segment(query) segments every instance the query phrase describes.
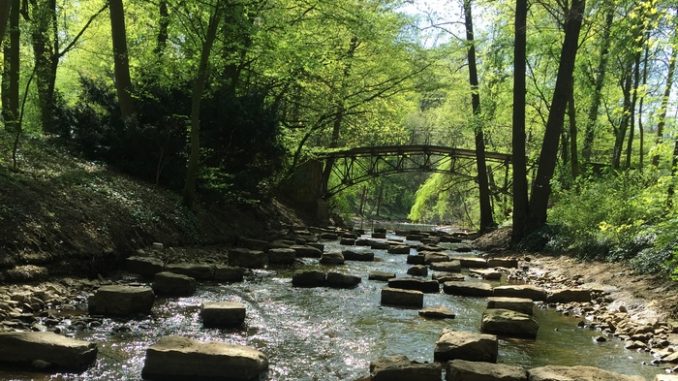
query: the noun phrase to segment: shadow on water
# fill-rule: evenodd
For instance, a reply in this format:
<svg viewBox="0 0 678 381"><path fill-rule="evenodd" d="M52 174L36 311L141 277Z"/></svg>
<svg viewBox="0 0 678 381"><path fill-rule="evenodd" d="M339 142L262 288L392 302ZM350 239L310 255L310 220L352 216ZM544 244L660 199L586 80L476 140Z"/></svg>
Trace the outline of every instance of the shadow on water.
<svg viewBox="0 0 678 381"><path fill-rule="evenodd" d="M257 271L242 283L226 285L202 284L193 297L173 299L158 299L150 319L126 321L106 319L102 325L78 332L75 336L99 343L100 353L96 365L83 374L39 375L32 373L0 372L1 380L139 380L146 348L163 335L181 335L201 340L213 340L254 346L268 355L270 364L269 380L331 381L352 380L368 375L369 361L385 355L403 354L420 361L432 361L434 344L443 328L477 332L486 302L483 298L468 298L439 294L425 294L425 306L445 306L457 314L457 319L441 321L421 319L415 309L404 309L379 306L380 292L385 283L367 280L367 274L375 269L405 275L407 268L404 255L391 255L382 250L375 250L377 262L349 262L338 269L363 277L362 283L353 290L339 290L322 288L300 289L290 287L291 270ZM649 379L661 372L660 368L640 365L644 361L650 362L650 355L623 350L623 342L615 339L596 345L591 338L601 333L575 327L578 320L563 316L552 310L535 309L535 316L541 325L537 341L501 340L499 362L530 367L545 365L591 365L622 373L642 375ZM238 300L247 306L247 323L239 329L203 329L199 316L200 304L206 301ZM325 249L330 251L345 248L334 242L328 242ZM307 267L320 267L315 260L307 259Z"/></svg>

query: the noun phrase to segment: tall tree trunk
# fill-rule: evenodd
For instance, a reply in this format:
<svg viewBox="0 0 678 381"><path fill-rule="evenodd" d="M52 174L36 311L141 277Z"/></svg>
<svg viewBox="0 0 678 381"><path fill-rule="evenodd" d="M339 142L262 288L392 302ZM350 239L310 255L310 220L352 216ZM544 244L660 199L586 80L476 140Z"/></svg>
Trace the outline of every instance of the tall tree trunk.
<svg viewBox="0 0 678 381"><path fill-rule="evenodd" d="M572 178L576 178L579 174L579 164L577 143L577 139L578 133L576 121L576 110L574 92L574 87L573 85L569 95L568 104L569 137L570 162Z"/></svg>
<svg viewBox="0 0 678 381"><path fill-rule="evenodd" d="M130 75L128 55L126 39L126 31L124 10L122 0L109 0L109 6L113 46L115 82L118 99L122 118L125 123L135 123L134 106L131 92L132 86Z"/></svg>
<svg viewBox="0 0 678 381"><path fill-rule="evenodd" d="M2 46L3 41L5 32L10 16L12 4L12 1L8 0L3 0L5 1L0 2L0 46Z"/></svg>
<svg viewBox="0 0 678 381"><path fill-rule="evenodd" d="M667 205L669 209L673 208L673 199L675 191L676 174L678 169L678 137L674 142L674 147L673 156L671 164L671 181L668 188L668 192Z"/></svg>
<svg viewBox="0 0 678 381"><path fill-rule="evenodd" d="M528 197L526 153L525 115L526 99L526 36L527 14L528 7L527 0L516 0L515 23L514 66L513 106L512 129L512 151L513 179L512 188L513 192L512 241L514 245L521 241L525 235L529 208Z"/></svg>
<svg viewBox="0 0 678 381"><path fill-rule="evenodd" d="M646 89L648 72L649 50L648 44L646 44L644 51L643 67L642 78L642 85L643 91L640 97L639 102L638 114L637 118L638 122L639 138L639 168L642 173L644 165L644 150L645 148L644 139L643 112L644 108L644 101L647 91Z"/></svg>
<svg viewBox="0 0 678 381"><path fill-rule="evenodd" d="M572 0L565 25L565 34L557 77L541 150L538 170L532 188L527 229L528 233L538 230L545 225L547 217L547 209L551 191L551 180L555 169L557 158L557 151L566 109L568 96L572 88L574 67L585 6L585 0Z"/></svg>
<svg viewBox="0 0 678 381"><path fill-rule="evenodd" d="M193 84L191 108L190 154L188 162L185 183L183 193L183 201L185 205L192 207L195 200L195 195L196 181L198 176L200 153L200 124L201 102L208 78L209 74L209 58L215 41L222 7L221 2L217 2L209 22L206 36L203 42L199 64L196 77Z"/></svg>
<svg viewBox="0 0 678 381"><path fill-rule="evenodd" d="M607 67L610 46L612 25L614 17L614 7L610 5L607 10L604 30L600 48L600 59L597 70L597 75L595 81L595 85L591 103L588 113L587 123L586 123L582 154L583 160L588 163L591 159L595 135L595 128L601 99L602 91L604 84Z"/></svg>
<svg viewBox="0 0 678 381"><path fill-rule="evenodd" d="M480 232L486 232L496 227L496 223L494 221L489 189L487 167L485 157L485 144L480 112L480 104L479 89L474 42L474 37L472 15L472 0L464 0L465 25L467 44L467 53L469 68L469 79L471 90L471 99L473 114L473 123L475 135L476 158L476 162L478 173L477 179L479 188L480 214Z"/></svg>
<svg viewBox="0 0 678 381"><path fill-rule="evenodd" d="M626 73L622 83L623 101L623 112L618 130L616 131L615 140L613 148L612 165L613 169L619 169L621 164L621 160L624 143L629 122L629 112L631 105L631 95L633 76L629 74L632 70L632 64L628 64L625 73Z"/></svg>
<svg viewBox="0 0 678 381"><path fill-rule="evenodd" d="M638 91L640 83L641 52L640 51L635 54L634 61L634 68L633 77L634 75L633 83L634 81L632 96L629 113L630 113L629 122L629 138L627 143L626 160L626 168L629 169L632 164L632 157L635 127L635 111L638 98Z"/></svg>
<svg viewBox="0 0 678 381"><path fill-rule="evenodd" d="M675 74L678 49L678 46L674 45L672 48L672 53L669 60L669 66L664 90L659 111L659 118L657 126L656 144L660 144L663 137L669 101L673 84L673 78ZM655 154L652 159L652 164L656 167L659 163L659 155Z"/></svg>
<svg viewBox="0 0 678 381"><path fill-rule="evenodd" d="M12 2L9 20L9 44L5 46L4 53L4 68L2 88L2 112L6 128L11 131L18 129L19 109L20 51L20 0L11 0Z"/></svg>
<svg viewBox="0 0 678 381"><path fill-rule="evenodd" d="M38 89L38 96L41 119L43 130L49 130L51 125L54 121L54 96L56 76L58 61L58 38L56 21L56 0L33 0L34 7L32 29L32 43L35 59L36 80Z"/></svg>
<svg viewBox="0 0 678 381"><path fill-rule="evenodd" d="M158 24L159 28L156 41L156 46L154 50L155 55L159 58L162 58L166 47L168 37L169 19L169 14L167 0L160 0L158 7L159 13L159 17Z"/></svg>

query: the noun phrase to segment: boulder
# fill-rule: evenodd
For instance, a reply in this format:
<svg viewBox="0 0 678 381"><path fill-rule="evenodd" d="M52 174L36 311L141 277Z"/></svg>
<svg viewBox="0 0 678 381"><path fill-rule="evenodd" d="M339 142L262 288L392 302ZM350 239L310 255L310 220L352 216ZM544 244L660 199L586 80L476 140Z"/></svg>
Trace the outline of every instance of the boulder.
<svg viewBox="0 0 678 381"><path fill-rule="evenodd" d="M177 336L162 337L155 345L147 349L142 375L143 379L158 380L191 381L196 379L215 381L250 381L259 379L268 369L268 359L262 352L250 347L216 342L200 342Z"/></svg>
<svg viewBox="0 0 678 381"><path fill-rule="evenodd" d="M492 286L489 284L481 282L443 282L443 289L444 293L454 295L464 296L481 297L487 297L493 295Z"/></svg>
<svg viewBox="0 0 678 381"><path fill-rule="evenodd" d="M242 282L244 279L244 269L239 267L235 267L223 265L216 265L214 271L214 280L218 282Z"/></svg>
<svg viewBox="0 0 678 381"><path fill-rule="evenodd" d="M527 373L525 369L521 367L487 362L478 362L455 359L447 363L446 380L449 381L527 381Z"/></svg>
<svg viewBox="0 0 678 381"><path fill-rule="evenodd" d="M393 244L395 245L391 245L388 249L388 253L393 254L409 254L410 252L410 247L409 245L397 244Z"/></svg>
<svg viewBox="0 0 678 381"><path fill-rule="evenodd" d="M342 253L343 256L345 261L374 261L374 253L372 252L364 252L349 250L344 250Z"/></svg>
<svg viewBox="0 0 678 381"><path fill-rule="evenodd" d="M489 258L487 261L489 267L496 267L513 268L517 268L518 266L518 259L514 258L507 257L505 258Z"/></svg>
<svg viewBox="0 0 678 381"><path fill-rule="evenodd" d="M136 314L149 314L154 302L155 298L153 291L150 287L141 287L117 285L101 286L88 300L88 309L90 314L110 316L124 316Z"/></svg>
<svg viewBox="0 0 678 381"><path fill-rule="evenodd" d="M581 302L591 302L591 291L584 289L562 289L553 291L546 297L546 302L551 303L558 303Z"/></svg>
<svg viewBox="0 0 678 381"><path fill-rule="evenodd" d="M470 273L478 276L483 279L488 280L500 280L502 275L501 272L491 269L472 269L471 268Z"/></svg>
<svg viewBox="0 0 678 381"><path fill-rule="evenodd" d="M410 267L407 271L408 276L409 275L416 276L421 276L426 277L428 274L428 269L426 266L422 265L417 265Z"/></svg>
<svg viewBox="0 0 678 381"><path fill-rule="evenodd" d="M154 257L133 256L127 258L125 262L126 267L128 271L148 278L152 277L157 273L163 271L164 265L163 261L159 259Z"/></svg>
<svg viewBox="0 0 678 381"><path fill-rule="evenodd" d="M407 265L408 264L422 265L426 263L425 260L425 256L421 255L408 255L406 261Z"/></svg>
<svg viewBox="0 0 678 381"><path fill-rule="evenodd" d="M482 268L487 268L489 263L483 258L472 256L455 256L451 259L460 261L461 268L475 268L473 269Z"/></svg>
<svg viewBox="0 0 678 381"><path fill-rule="evenodd" d="M381 295L381 304L383 305L398 306L416 308L423 308L423 293L419 291L408 290L392 288L382 288Z"/></svg>
<svg viewBox="0 0 678 381"><path fill-rule="evenodd" d="M498 354L498 341L496 336L492 335L450 330L445 328L435 345L434 356L435 361L444 362L450 360L458 359L472 361L496 362Z"/></svg>
<svg viewBox="0 0 678 381"><path fill-rule="evenodd" d="M522 313L528 315L533 315L534 304L531 299L523 298L499 297L489 297L487 307L489 309L505 309L514 311Z"/></svg>
<svg viewBox="0 0 678 381"><path fill-rule="evenodd" d="M229 250L229 265L247 268L261 268L265 267L268 263L268 256L265 252L257 250L253 250L241 248L238 248Z"/></svg>
<svg viewBox="0 0 678 381"><path fill-rule="evenodd" d="M465 276L463 274L457 273L435 273L432 275L432 279L438 281L439 283L452 282L462 282L465 280Z"/></svg>
<svg viewBox="0 0 678 381"><path fill-rule="evenodd" d="M210 264L190 263L175 263L166 265L165 270L173 273L186 275L196 279L197 280L212 280L214 276L214 265ZM230 252L229 255L230 258Z"/></svg>
<svg viewBox="0 0 678 381"><path fill-rule="evenodd" d="M370 363L371 381L440 381L442 372L440 364L422 363L411 361L405 356L390 356L382 358Z"/></svg>
<svg viewBox="0 0 678 381"><path fill-rule="evenodd" d="M508 285L504 286L499 286L494 288L494 296L503 297L508 297L527 298L533 300L542 301L546 300L546 291L542 288L536 286L528 285Z"/></svg>
<svg viewBox="0 0 678 381"><path fill-rule="evenodd" d="M439 262L449 262L451 258L447 255L443 253L431 252L419 252L421 253L419 254L424 256L424 261L427 265L428 264Z"/></svg>
<svg viewBox="0 0 678 381"><path fill-rule="evenodd" d="M460 261L456 260L452 261L448 261L436 262L431 263L429 266L432 270L438 271L451 272L461 272L461 266Z"/></svg>
<svg viewBox="0 0 678 381"><path fill-rule="evenodd" d="M268 250L268 260L269 264L274 265L290 265L295 263L296 257L296 250L289 248L276 248Z"/></svg>
<svg viewBox="0 0 678 381"><path fill-rule="evenodd" d="M308 245L294 245L289 248L295 250L296 257L301 258L320 258L323 252L321 249Z"/></svg>
<svg viewBox="0 0 678 381"><path fill-rule="evenodd" d="M158 295L173 296L190 296L195 292L197 283L195 279L186 275L171 273L173 272L160 272L155 275L152 286L153 291Z"/></svg>
<svg viewBox="0 0 678 381"><path fill-rule="evenodd" d="M242 325L246 315L246 309L244 305L240 303L224 301L226 302L212 302L203 304L201 311L201 317L205 327L233 327Z"/></svg>
<svg viewBox="0 0 678 381"><path fill-rule="evenodd" d="M30 366L40 361L44 368L50 368L69 371L83 371L95 362L97 354L97 348L96 344L70 338L50 332L2 332L0 336L0 362L20 366Z"/></svg>
<svg viewBox="0 0 678 381"><path fill-rule="evenodd" d="M430 319L453 319L457 316L451 311L443 307L430 307L421 310L418 312L419 316Z"/></svg>
<svg viewBox="0 0 678 381"><path fill-rule="evenodd" d="M514 311L505 309L488 309L482 314L481 332L499 335L509 337L536 339L539 327L537 322L529 315Z"/></svg>
<svg viewBox="0 0 678 381"><path fill-rule="evenodd" d="M323 253L319 261L320 264L329 265L343 265L344 263L344 258L341 252L332 252L330 253Z"/></svg>
<svg viewBox="0 0 678 381"><path fill-rule="evenodd" d="M641 376L632 376L620 374L589 366L545 366L528 370L529 381L641 381L646 380Z"/></svg>
<svg viewBox="0 0 678 381"><path fill-rule="evenodd" d="M378 271L373 271L369 273L368 278L369 280L384 281L388 281L391 279L396 278L396 274L394 273Z"/></svg>
<svg viewBox="0 0 678 381"><path fill-rule="evenodd" d="M322 287L326 285L327 276L324 272L313 270L304 270L295 272L293 276L292 281L293 286L298 287Z"/></svg>
<svg viewBox="0 0 678 381"><path fill-rule="evenodd" d="M439 282L432 280L428 280L413 278L396 278L388 280L388 285L390 288L394 288L420 291L426 293L438 293L440 289Z"/></svg>
<svg viewBox="0 0 678 381"><path fill-rule="evenodd" d="M334 288L353 288L357 286L361 282L361 278L357 276L335 272L328 272L326 280L327 286Z"/></svg>

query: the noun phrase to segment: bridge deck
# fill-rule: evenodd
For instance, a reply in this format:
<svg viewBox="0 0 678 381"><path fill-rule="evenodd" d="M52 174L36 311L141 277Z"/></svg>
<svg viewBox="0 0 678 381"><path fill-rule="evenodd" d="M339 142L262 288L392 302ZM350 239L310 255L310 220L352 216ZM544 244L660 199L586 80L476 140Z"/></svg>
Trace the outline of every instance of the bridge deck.
<svg viewBox="0 0 678 381"><path fill-rule="evenodd" d="M391 145L387 146L361 147L320 153L317 156L318 159L324 159L350 157L362 157L411 154L440 154L463 158L475 158L475 150L442 146L422 145ZM487 161L511 162L511 155L509 154L494 152L486 152L485 155Z"/></svg>

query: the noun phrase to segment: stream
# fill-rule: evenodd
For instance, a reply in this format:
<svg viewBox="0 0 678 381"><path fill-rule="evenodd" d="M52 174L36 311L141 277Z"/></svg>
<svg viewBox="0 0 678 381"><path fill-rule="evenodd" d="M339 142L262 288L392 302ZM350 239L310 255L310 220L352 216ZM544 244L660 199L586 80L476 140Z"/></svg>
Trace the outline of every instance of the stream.
<svg viewBox="0 0 678 381"><path fill-rule="evenodd" d="M157 299L150 318L139 320L124 320L104 319L102 323L71 332L75 337L96 342L100 348L97 363L85 373L48 375L31 372L0 371L0 380L139 380L146 349L164 335L181 335L202 340L224 341L256 347L268 356L270 364L268 380L332 381L339 380L353 380L367 376L370 361L382 356L402 354L419 361L432 361L434 345L443 328L478 332L482 313L486 305L486 299L452 296L441 293L425 295L424 306L444 306L456 313L456 320L427 320L419 317L416 309L404 309L380 306L380 291L386 283L367 280L367 273L376 270L393 272L404 277L408 267L405 255L388 254L383 250L373 250L376 262L348 262L343 266L320 266L315 259L303 259L307 268L321 268L326 271L339 269L362 277L362 282L356 289L293 288L290 281L293 269L256 270L241 283L231 284L202 283L193 297ZM623 341L613 338L603 343L594 343L592 338L601 332L576 327L579 319L563 316L551 309L535 308L535 316L541 327L537 340L500 340L498 362L532 367L546 365L588 365L626 374L641 375L650 380L663 369L645 364L653 360L649 354L625 350ZM241 329L204 329L199 317L201 302L223 300L241 301L247 308L246 326ZM337 241L325 242L325 252L357 247L339 245ZM441 244L451 249L456 244ZM390 234L388 238L403 239Z"/></svg>

